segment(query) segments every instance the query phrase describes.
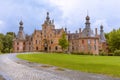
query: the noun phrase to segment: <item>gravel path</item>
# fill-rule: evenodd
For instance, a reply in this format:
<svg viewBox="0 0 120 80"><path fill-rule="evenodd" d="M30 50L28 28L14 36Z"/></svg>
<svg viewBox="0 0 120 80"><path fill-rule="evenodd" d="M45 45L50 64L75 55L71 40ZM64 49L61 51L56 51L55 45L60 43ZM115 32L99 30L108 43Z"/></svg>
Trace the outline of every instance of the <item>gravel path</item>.
<svg viewBox="0 0 120 80"><path fill-rule="evenodd" d="M4 73L3 75L4 75L7 80L120 80L119 78L113 78L102 75L96 74L85 73L76 71L69 70L56 67L48 65L39 64L27 62L28 61L21 60L15 57L16 54L6 54L4 55L0 55L0 71Z"/></svg>

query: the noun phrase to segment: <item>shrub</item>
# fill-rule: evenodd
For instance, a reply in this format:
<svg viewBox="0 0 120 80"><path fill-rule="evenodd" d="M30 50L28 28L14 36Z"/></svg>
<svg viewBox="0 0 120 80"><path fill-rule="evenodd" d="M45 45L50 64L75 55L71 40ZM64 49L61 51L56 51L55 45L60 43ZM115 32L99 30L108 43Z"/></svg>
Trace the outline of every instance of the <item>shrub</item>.
<svg viewBox="0 0 120 80"><path fill-rule="evenodd" d="M120 50L115 50L114 52L114 56L120 56Z"/></svg>
<svg viewBox="0 0 120 80"><path fill-rule="evenodd" d="M81 52L75 52L77 53L74 52L70 54L81 55L94 55L92 53L88 52L89 53Z"/></svg>
<svg viewBox="0 0 120 80"><path fill-rule="evenodd" d="M103 51L102 51L98 54L101 56L107 56L108 54Z"/></svg>
<svg viewBox="0 0 120 80"><path fill-rule="evenodd" d="M114 56L114 53L109 53L108 56Z"/></svg>

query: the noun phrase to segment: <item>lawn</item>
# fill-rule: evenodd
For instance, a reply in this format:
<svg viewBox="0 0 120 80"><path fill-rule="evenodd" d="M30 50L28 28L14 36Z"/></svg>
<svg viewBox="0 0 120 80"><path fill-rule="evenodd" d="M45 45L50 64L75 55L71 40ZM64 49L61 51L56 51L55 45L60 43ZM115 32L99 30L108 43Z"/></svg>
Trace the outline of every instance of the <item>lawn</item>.
<svg viewBox="0 0 120 80"><path fill-rule="evenodd" d="M22 59L27 60L31 62L34 62L39 63L52 65L64 68L67 68L73 70L78 70L84 72L96 73L103 74L114 77L120 77L120 57L118 56L94 56L82 55L78 55L62 54L18 54L17 57Z"/></svg>

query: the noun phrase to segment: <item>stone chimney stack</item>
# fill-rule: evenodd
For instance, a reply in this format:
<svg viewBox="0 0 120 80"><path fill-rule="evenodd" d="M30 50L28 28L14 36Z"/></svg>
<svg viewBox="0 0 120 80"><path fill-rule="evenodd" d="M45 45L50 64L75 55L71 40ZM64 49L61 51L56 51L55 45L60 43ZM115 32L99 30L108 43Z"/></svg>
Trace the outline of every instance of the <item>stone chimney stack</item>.
<svg viewBox="0 0 120 80"><path fill-rule="evenodd" d="M95 36L97 36L98 35L97 28L95 28Z"/></svg>
<svg viewBox="0 0 120 80"><path fill-rule="evenodd" d="M79 33L81 33L81 28L79 28Z"/></svg>
<svg viewBox="0 0 120 80"><path fill-rule="evenodd" d="M78 33L77 29L76 31L76 35Z"/></svg>
<svg viewBox="0 0 120 80"><path fill-rule="evenodd" d="M70 34L70 31L67 32Z"/></svg>

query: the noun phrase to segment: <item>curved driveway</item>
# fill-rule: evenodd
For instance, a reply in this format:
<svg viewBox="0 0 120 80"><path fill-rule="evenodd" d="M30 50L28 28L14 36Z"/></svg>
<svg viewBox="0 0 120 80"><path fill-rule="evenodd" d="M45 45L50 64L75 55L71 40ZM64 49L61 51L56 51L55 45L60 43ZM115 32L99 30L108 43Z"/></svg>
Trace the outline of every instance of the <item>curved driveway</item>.
<svg viewBox="0 0 120 80"><path fill-rule="evenodd" d="M2 72L4 77L8 78L6 79L9 80L120 80L120 79L108 77L103 75L95 74L86 73L75 71L64 69L65 70L60 70L56 67L50 66L47 67L47 66L41 64L31 63L30 63L26 61L20 60L15 57L17 55L15 54L3 54L5 55L0 55L0 72Z"/></svg>

